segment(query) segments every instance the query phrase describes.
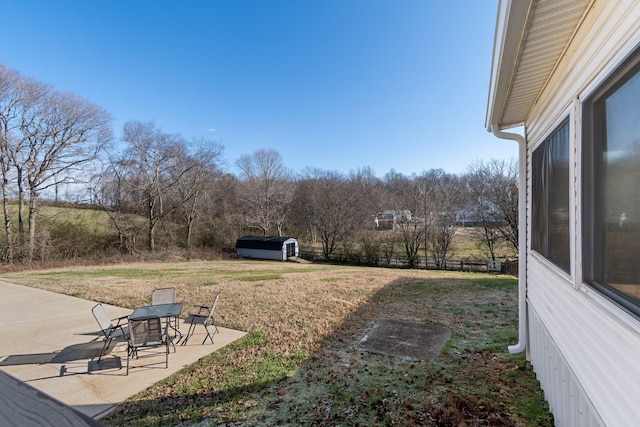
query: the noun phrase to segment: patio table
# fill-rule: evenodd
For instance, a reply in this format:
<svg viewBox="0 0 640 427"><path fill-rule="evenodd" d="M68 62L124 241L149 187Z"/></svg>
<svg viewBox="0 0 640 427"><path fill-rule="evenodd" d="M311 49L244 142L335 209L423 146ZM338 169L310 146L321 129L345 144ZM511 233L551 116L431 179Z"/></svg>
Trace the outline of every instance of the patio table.
<svg viewBox="0 0 640 427"><path fill-rule="evenodd" d="M157 317L166 319L166 324L165 331L168 335L169 328L173 329L175 333L174 337L178 337L177 343L182 339L182 335L178 328L172 326L171 321L172 318L176 318L182 312L182 303L170 303L166 304L161 304L137 307L129 317L130 320L143 320Z"/></svg>

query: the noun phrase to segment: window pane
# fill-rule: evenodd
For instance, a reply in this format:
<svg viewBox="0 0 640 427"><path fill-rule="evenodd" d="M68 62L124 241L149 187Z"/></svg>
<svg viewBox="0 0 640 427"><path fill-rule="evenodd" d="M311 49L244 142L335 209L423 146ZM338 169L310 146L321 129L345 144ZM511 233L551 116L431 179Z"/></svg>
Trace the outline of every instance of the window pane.
<svg viewBox="0 0 640 427"><path fill-rule="evenodd" d="M636 74L604 101L606 130L602 153L602 192L599 205L600 211L598 216L599 226L603 232L604 244L603 265L601 270L604 276L599 278L621 292L640 300L640 261L638 257L640 253L640 102L640 74Z"/></svg>
<svg viewBox="0 0 640 427"><path fill-rule="evenodd" d="M566 271L570 270L569 201L569 124L568 119L532 153L532 248L545 257Z"/></svg>
<svg viewBox="0 0 640 427"><path fill-rule="evenodd" d="M549 140L549 163L548 167L549 175L549 258L566 271L570 270L569 212L569 125L567 121Z"/></svg>
<svg viewBox="0 0 640 427"><path fill-rule="evenodd" d="M547 205L546 164L546 143L544 143L534 151L532 161L532 248L542 255L547 257Z"/></svg>

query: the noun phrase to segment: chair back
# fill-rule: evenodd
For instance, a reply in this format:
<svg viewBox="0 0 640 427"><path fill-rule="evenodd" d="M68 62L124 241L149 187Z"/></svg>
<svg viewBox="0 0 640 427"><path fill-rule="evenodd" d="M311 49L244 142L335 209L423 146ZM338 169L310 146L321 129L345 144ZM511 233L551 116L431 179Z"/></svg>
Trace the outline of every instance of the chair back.
<svg viewBox="0 0 640 427"><path fill-rule="evenodd" d="M108 316L104 308L101 303L97 303L92 309L93 315L100 327L103 332L108 330L113 327L112 321Z"/></svg>
<svg viewBox="0 0 640 427"><path fill-rule="evenodd" d="M216 307L220 296L220 292L218 292L215 297L214 300L214 301L210 309L209 313L207 317L207 322L208 322L213 318Z"/></svg>
<svg viewBox="0 0 640 427"><path fill-rule="evenodd" d="M131 347L152 346L164 343L162 323L160 318L149 318L151 319L137 320L129 320L129 337Z"/></svg>
<svg viewBox="0 0 640 427"><path fill-rule="evenodd" d="M175 288L162 288L153 290L152 295L152 305L176 303L176 292Z"/></svg>

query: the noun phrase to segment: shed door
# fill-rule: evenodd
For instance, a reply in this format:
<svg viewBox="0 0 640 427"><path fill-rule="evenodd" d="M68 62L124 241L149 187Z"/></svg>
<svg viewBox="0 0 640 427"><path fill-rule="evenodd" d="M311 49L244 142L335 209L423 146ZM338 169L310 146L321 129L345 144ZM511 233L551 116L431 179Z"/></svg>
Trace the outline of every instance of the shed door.
<svg viewBox="0 0 640 427"><path fill-rule="evenodd" d="M295 242L293 243L287 243L286 246L286 252L287 258L291 257L295 257Z"/></svg>

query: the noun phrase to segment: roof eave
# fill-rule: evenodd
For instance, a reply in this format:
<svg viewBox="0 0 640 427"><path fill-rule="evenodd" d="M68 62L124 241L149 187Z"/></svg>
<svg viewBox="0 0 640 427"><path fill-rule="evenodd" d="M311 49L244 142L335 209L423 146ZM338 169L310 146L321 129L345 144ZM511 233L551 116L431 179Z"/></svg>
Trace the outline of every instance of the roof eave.
<svg viewBox="0 0 640 427"><path fill-rule="evenodd" d="M566 53L590 10L590 6L596 0L500 0L498 10L487 111L485 126L490 131L499 130L524 124L528 120L532 110L553 78L557 70L562 71L562 61L566 62L570 60Z"/></svg>
<svg viewBox="0 0 640 427"><path fill-rule="evenodd" d="M498 13L494 38L494 44L488 101L485 127L490 133L494 124L500 129L518 126L523 122L509 123L501 123L513 79L515 74L518 56L521 50L528 16L533 0L499 0Z"/></svg>

